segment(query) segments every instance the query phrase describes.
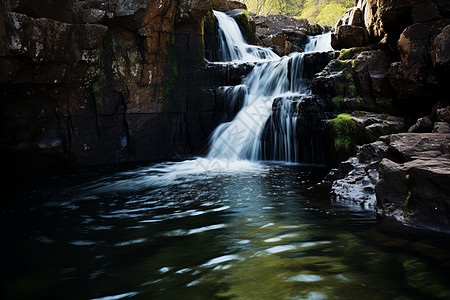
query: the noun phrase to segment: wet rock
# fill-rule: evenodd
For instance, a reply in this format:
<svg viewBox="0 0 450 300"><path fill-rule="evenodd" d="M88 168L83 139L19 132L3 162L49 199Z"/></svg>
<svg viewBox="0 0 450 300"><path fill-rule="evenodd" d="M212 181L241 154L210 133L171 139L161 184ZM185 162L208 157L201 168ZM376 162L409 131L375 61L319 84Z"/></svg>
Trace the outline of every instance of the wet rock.
<svg viewBox="0 0 450 300"><path fill-rule="evenodd" d="M330 149L327 126L323 120L329 117L324 106L316 97L310 96L281 97L274 100L272 108L272 113L265 125L263 132L261 141L262 145L262 159L267 160L281 160L295 162L315 164L327 164L331 162L332 158L329 152L322 149Z"/></svg>
<svg viewBox="0 0 450 300"><path fill-rule="evenodd" d="M444 231L448 232L450 219L448 191L448 185L450 173L450 135L435 133L401 133L381 137L378 141L360 147L357 156L341 164L339 168L340 178L333 183L332 192L338 201L347 201L366 204L369 198L373 201L376 195L376 209L379 216L391 217L411 226ZM365 184L372 188L375 184L375 191L369 188L364 189Z"/></svg>
<svg viewBox="0 0 450 300"><path fill-rule="evenodd" d="M368 209L374 209L376 203L375 186L379 179L377 168L379 163L385 156L388 147L383 142L379 141L359 147L357 156L348 159L340 164L336 173L340 176L332 181L331 194L334 200L342 204Z"/></svg>
<svg viewBox="0 0 450 300"><path fill-rule="evenodd" d="M417 159L404 163L396 163L385 158L380 164L380 180L377 184L376 188L378 213L388 217L392 217L407 225L449 232L450 218L449 207L450 209L450 201L448 197L450 190L448 183L450 179L450 159L443 157L436 157L432 159ZM447 135L447 143L449 140L450 136Z"/></svg>

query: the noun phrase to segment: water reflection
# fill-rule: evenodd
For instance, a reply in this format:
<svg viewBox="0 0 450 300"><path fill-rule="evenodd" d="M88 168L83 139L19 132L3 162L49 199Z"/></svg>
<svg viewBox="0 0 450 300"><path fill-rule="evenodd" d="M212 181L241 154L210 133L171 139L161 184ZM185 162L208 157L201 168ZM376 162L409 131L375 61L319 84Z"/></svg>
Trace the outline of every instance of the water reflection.
<svg viewBox="0 0 450 300"><path fill-rule="evenodd" d="M232 170L194 171L186 166L196 161L184 163L168 163L119 172L106 176L85 176L85 182L68 188L65 180L30 194L36 204L23 214L11 214L2 219L2 224L17 231L9 237L4 275L1 280L1 289L6 298L36 299L41 298L86 299L358 299L436 299L450 297L448 270L449 252L447 235L434 236L378 224L375 215L369 211L353 211L330 204L328 195L319 192L301 193L325 175L327 169L292 165L259 164L233 165Z"/></svg>

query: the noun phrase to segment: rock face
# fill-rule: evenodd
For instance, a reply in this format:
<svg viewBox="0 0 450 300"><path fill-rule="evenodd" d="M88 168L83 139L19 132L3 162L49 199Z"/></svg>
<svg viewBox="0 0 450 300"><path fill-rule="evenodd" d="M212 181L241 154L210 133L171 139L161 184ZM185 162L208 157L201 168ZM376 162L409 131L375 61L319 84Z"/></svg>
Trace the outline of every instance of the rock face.
<svg viewBox="0 0 450 300"><path fill-rule="evenodd" d="M408 127L396 127L399 132L409 128L408 133L378 131L379 135L390 134L381 137L375 142L358 147L357 155L340 164L328 177L333 181L332 192L336 201L354 203L362 207L375 207L379 215L396 219L411 226L450 232L450 219L448 194L449 172L449 100L447 86L450 77L448 65L449 15L449 1L433 0L417 1L359 0L339 21L333 29L333 45L335 49L346 48L341 50L338 60L333 61L314 79L313 90L322 90L322 97L331 98L337 110L386 112L403 117ZM344 32L352 27L368 33L365 44ZM388 128L384 121L374 126Z"/></svg>
<svg viewBox="0 0 450 300"><path fill-rule="evenodd" d="M332 42L331 44L334 49L348 48L355 47L360 47L365 46L368 42L368 33L366 29L361 26L347 25L340 25L333 33L332 38Z"/></svg>
<svg viewBox="0 0 450 300"><path fill-rule="evenodd" d="M0 7L0 49L1 135L0 146L4 157L9 162L11 157L23 162L56 161L74 165L96 164L138 160L165 159L197 153L204 147L207 137L215 125L212 115L211 100L188 87L200 85L199 77L191 74L201 74L205 51L204 44L213 33L203 27L214 28L210 18L212 3L206 0L186 1L182 0L156 1L141 0L67 1L19 1L7 2ZM214 1L214 6L228 8L227 1Z"/></svg>
<svg viewBox="0 0 450 300"><path fill-rule="evenodd" d="M450 135L435 133L404 133L381 137L377 142L362 146L358 151L358 155L341 164L338 170L334 173L335 179L332 189L334 195L340 201L348 201L364 206L376 206L376 210L379 215L393 218L407 225L441 231L450 232L450 198L448 198L450 177Z"/></svg>
<svg viewBox="0 0 450 300"><path fill-rule="evenodd" d="M273 48L279 55L286 55L292 52L303 52L303 48L302 48L307 41L307 35L316 35L321 34L325 29L316 24L311 24L305 19L298 19L282 15L273 15L263 16L251 14L252 19L255 24L256 36L258 39L258 44L262 46Z"/></svg>
<svg viewBox="0 0 450 300"><path fill-rule="evenodd" d="M447 1L435 0L420 1L416 0L396 0L392 1L382 0L359 0L339 21L333 29L332 41L335 49L358 47L364 46L369 44L378 45L381 49L391 53L394 59L398 57L398 61L392 60L389 72L390 84L395 91L398 99L404 100L412 98L416 101L422 101L422 106L418 110L423 110L426 105L423 99L432 94L437 97L442 94L442 85L449 77L446 59L446 40L447 30L443 29L449 25L450 18Z"/></svg>
<svg viewBox="0 0 450 300"><path fill-rule="evenodd" d="M378 212L389 217L393 217L406 224L435 230L450 231L450 198L448 197L450 190L448 183L450 182L450 134L405 134L390 136L388 141L390 157L382 159L379 167L380 179L376 186L377 204Z"/></svg>

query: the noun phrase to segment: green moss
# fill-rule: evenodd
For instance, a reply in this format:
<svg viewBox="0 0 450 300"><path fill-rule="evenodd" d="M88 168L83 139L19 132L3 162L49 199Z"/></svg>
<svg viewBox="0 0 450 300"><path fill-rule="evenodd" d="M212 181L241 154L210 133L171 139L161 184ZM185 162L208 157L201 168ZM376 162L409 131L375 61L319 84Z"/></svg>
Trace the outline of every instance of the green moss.
<svg viewBox="0 0 450 300"><path fill-rule="evenodd" d="M353 58L355 54L355 50L352 48L348 49L341 49L340 56L339 54L338 60L344 61L345 60L351 59Z"/></svg>
<svg viewBox="0 0 450 300"><path fill-rule="evenodd" d="M207 35L214 36L215 34L215 18L212 12L210 10L202 19L202 30L203 35Z"/></svg>
<svg viewBox="0 0 450 300"><path fill-rule="evenodd" d="M338 81L336 83L337 94L340 95L344 95L345 89L344 84L342 82Z"/></svg>
<svg viewBox="0 0 450 300"><path fill-rule="evenodd" d="M348 157L354 152L356 145L360 143L363 139L363 134L362 130L352 118L349 114L340 114L334 119L330 122L331 129L334 139L334 146L338 157L341 159Z"/></svg>
<svg viewBox="0 0 450 300"><path fill-rule="evenodd" d="M408 191L407 196L405 199L404 203L400 206L404 207L407 207L410 199L411 197L411 191Z"/></svg>
<svg viewBox="0 0 450 300"><path fill-rule="evenodd" d="M338 71L343 71L345 68L346 67L346 63L343 61L338 60L338 61L340 64L338 68Z"/></svg>
<svg viewBox="0 0 450 300"><path fill-rule="evenodd" d="M250 25L250 18L248 12L245 10L238 15L234 16L234 18L240 29L245 39L248 43L255 44L256 42L256 38L255 34Z"/></svg>
<svg viewBox="0 0 450 300"><path fill-rule="evenodd" d="M335 109L341 109L342 107L342 103L344 98L343 95L339 95L337 96L332 99L332 103L333 103Z"/></svg>
<svg viewBox="0 0 450 300"><path fill-rule="evenodd" d="M106 88L107 82L105 74L103 69L102 68L100 75L97 80L92 85L92 91L94 96L95 102L97 109L97 111L101 110L104 104L103 97L104 99L104 89Z"/></svg>

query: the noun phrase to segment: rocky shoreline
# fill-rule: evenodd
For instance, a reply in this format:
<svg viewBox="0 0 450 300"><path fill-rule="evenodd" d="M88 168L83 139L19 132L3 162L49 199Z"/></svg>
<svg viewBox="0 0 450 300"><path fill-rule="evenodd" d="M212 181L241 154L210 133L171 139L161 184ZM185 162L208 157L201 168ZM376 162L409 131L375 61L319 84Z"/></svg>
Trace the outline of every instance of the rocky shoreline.
<svg viewBox="0 0 450 300"><path fill-rule="evenodd" d="M408 132L381 136L377 141L359 147L356 155L343 162L327 178L332 181L332 193L337 201L350 201L375 210L379 216L391 218L410 226L446 232L450 232L450 150L449 119L450 103L446 84L450 76L450 6L448 1L386 1L380 0L374 1L360 0L344 16L333 29L332 44L335 49L357 47L341 50L341 56L346 53L352 62L349 73L353 74L359 102L355 105L354 96L343 95L341 101L343 109L368 109L402 115L410 126ZM365 51L368 47L376 50Z"/></svg>

